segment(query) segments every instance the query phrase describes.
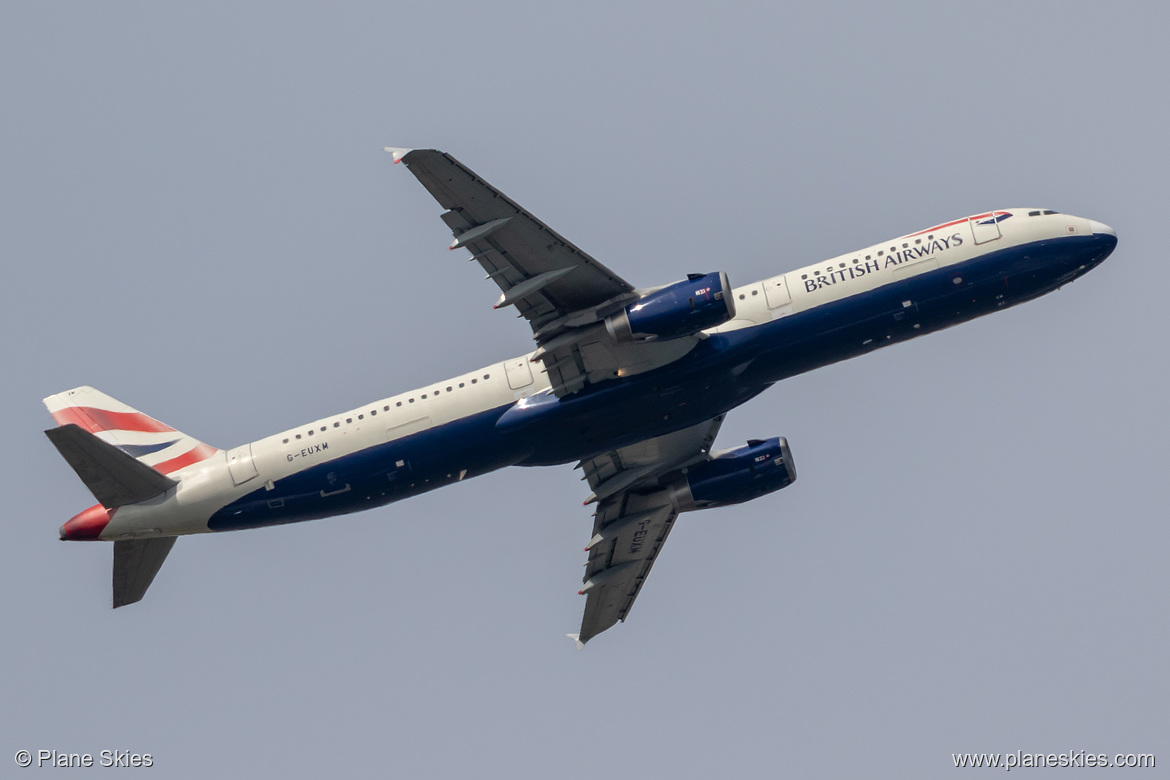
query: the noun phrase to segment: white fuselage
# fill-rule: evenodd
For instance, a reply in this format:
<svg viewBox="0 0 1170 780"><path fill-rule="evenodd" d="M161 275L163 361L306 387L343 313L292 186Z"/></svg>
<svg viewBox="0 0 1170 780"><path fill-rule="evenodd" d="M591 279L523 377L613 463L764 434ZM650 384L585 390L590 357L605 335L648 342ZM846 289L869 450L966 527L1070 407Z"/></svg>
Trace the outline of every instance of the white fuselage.
<svg viewBox="0 0 1170 780"><path fill-rule="evenodd" d="M277 494L277 485L307 469L345 459L381 445L438 428L551 390L548 378L530 353L310 422L219 454L175 473L179 486L157 499L118 508L102 535L103 539L180 535L207 532L209 518L224 507L261 489ZM715 335L756 328L883 287L898 285L938 269L961 268L981 256L1014 248L1094 235L1103 226L1086 219L1052 213L1029 216L1029 209L1013 209L965 218L880 243L734 289L735 318L706 332ZM957 286L964 284L961 276L950 280ZM322 497L331 493L323 486Z"/></svg>

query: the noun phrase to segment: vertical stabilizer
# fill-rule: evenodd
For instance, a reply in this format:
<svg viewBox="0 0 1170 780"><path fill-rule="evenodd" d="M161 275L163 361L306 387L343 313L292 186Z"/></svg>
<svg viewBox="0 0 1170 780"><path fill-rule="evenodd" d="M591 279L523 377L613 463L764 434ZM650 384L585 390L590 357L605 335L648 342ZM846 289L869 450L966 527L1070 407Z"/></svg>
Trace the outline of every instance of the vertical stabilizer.
<svg viewBox="0 0 1170 780"><path fill-rule="evenodd" d="M205 460L218 452L217 448L205 444L91 387L84 386L46 397L43 402L59 425L74 424L162 474L170 474Z"/></svg>

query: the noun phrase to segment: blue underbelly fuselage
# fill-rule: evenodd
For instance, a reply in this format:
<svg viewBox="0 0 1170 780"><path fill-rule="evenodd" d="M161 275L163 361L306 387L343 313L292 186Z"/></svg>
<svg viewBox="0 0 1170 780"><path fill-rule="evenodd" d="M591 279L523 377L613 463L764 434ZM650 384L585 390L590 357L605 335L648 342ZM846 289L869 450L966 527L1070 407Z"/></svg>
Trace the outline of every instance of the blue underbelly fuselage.
<svg viewBox="0 0 1170 780"><path fill-rule="evenodd" d="M367 509L511 465L551 465L576 461L702 422L742 404L779 380L971 319L1043 295L1091 269L1111 252L1117 240L1110 235L1068 237L1011 247L827 303L756 326L710 335L681 359L653 371L604 382L560 399L546 393L491 409L305 469L252 492L220 509L209 520L210 530L231 530L300 521Z"/></svg>

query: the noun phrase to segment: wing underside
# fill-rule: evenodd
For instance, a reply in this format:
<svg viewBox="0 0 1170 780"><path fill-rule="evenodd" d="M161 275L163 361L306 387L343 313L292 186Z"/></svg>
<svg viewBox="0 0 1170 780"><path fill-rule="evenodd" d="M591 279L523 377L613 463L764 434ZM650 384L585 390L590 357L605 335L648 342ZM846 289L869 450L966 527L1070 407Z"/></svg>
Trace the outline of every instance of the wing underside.
<svg viewBox="0 0 1170 780"><path fill-rule="evenodd" d="M442 219L456 236L451 248L467 248L502 291L496 307L514 305L536 331L567 315L586 310L633 291L633 287L471 171L450 155L436 150L397 150L396 158L404 163L445 210Z"/></svg>
<svg viewBox="0 0 1170 780"><path fill-rule="evenodd" d="M455 236L450 249L466 248L501 291L496 308L512 306L528 321L538 348L531 360L541 363L557 396L572 394L591 384L652 369L678 359L696 345L697 337L685 337L657 343L618 343L604 325L605 318L629 305L641 295L632 285L539 220L450 155L440 151L388 148L397 162L402 162L445 210L441 217Z"/></svg>
<svg viewBox="0 0 1170 780"><path fill-rule="evenodd" d="M697 345L702 335L647 341L620 339L606 324L607 317L623 310L643 294L446 153L435 150L388 148L396 162L402 162L445 210L441 217L455 236L450 249L466 248L502 291L495 308L514 306L530 325L537 347L531 361L541 363L556 396L572 394L592 384L648 371L679 359ZM593 491L586 503L597 503L582 591L587 597L580 633L574 636L580 646L627 616L679 514L671 498L671 484L688 465L705 460L722 420L722 415L699 425L608 452L580 464Z"/></svg>
<svg viewBox="0 0 1170 780"><path fill-rule="evenodd" d="M678 512L671 499L669 482L681 469L706 458L723 419L722 415L705 423L610 452L580 464L594 492L589 498L597 502L593 537L590 542L582 592L587 598L580 633L574 637L580 645L627 617L674 525Z"/></svg>

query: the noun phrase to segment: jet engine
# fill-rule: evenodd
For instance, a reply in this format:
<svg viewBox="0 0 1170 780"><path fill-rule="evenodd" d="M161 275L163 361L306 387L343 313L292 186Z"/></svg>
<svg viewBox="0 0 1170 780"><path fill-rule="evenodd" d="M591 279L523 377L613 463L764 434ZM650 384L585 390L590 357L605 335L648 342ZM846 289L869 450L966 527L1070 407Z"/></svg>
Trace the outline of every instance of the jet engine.
<svg viewBox="0 0 1170 780"><path fill-rule="evenodd" d="M605 321L607 331L614 340L621 343L658 339L672 339L690 335L726 322L735 316L735 307L732 293L726 272L715 272L706 274L688 274L688 278L649 293L624 309L607 317Z"/></svg>
<svg viewBox="0 0 1170 780"><path fill-rule="evenodd" d="M745 446L718 455L688 469L684 475L669 486L670 499L679 512L723 506L745 502L786 487L796 480L796 472L791 451L785 437L775 437L765 440L749 440Z"/></svg>

